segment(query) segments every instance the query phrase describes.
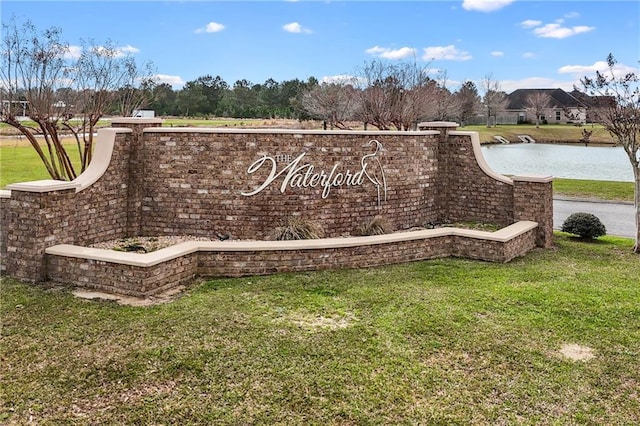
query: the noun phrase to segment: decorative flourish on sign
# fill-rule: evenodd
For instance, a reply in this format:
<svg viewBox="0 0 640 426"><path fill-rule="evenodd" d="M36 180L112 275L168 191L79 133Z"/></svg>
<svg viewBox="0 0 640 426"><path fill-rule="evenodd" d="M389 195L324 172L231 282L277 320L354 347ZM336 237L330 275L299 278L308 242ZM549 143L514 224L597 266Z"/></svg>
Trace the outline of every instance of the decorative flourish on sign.
<svg viewBox="0 0 640 426"><path fill-rule="evenodd" d="M333 187L348 186L361 186L367 180L375 186L378 194L378 207L387 197L386 177L379 157L384 150L383 146L378 140L372 140L367 144L375 147L374 152L363 156L360 162L360 170L354 171L347 169L343 171L339 170L340 163L336 163L329 171L322 170L317 171L314 165L303 162L306 153L302 153L292 160L278 171L278 159L267 155L263 156L250 165L247 170L247 174L253 174L263 167L269 169L268 175L262 183L251 191L240 192L244 196L253 196L263 191L279 178L283 177L280 187L280 192L284 193L287 188L311 188L322 187L322 199L327 198Z"/></svg>
<svg viewBox="0 0 640 426"><path fill-rule="evenodd" d="M382 196L383 195L385 203L387 199L387 190L386 179L383 167L378 156L384 151L383 144L376 140L369 141L369 145L375 145L375 149L374 153L363 156L361 160L362 169L367 177L374 185L376 187L378 199L378 206L381 206ZM373 167L369 167L370 171L366 171L370 163Z"/></svg>

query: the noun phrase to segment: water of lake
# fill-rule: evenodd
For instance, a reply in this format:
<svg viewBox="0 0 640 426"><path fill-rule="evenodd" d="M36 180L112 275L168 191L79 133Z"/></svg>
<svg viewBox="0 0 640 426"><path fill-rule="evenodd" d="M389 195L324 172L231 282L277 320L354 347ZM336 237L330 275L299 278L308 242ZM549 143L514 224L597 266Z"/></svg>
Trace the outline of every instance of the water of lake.
<svg viewBox="0 0 640 426"><path fill-rule="evenodd" d="M529 174L542 175L549 175L561 178L618 181L633 182L633 173L631 165L622 147L570 145L556 144L530 144L515 144L483 145L482 151L487 162L493 170L501 174L516 175L525 175Z"/></svg>

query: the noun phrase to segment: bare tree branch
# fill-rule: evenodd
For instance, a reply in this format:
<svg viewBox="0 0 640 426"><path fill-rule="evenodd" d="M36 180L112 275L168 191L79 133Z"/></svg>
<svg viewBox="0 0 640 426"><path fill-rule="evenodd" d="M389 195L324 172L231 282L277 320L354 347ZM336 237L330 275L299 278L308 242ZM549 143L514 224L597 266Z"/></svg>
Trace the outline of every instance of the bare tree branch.
<svg viewBox="0 0 640 426"><path fill-rule="evenodd" d="M589 95L604 98L604 102L600 101L599 120L604 127L616 140L623 148L633 169L635 181L635 206L636 238L634 252L640 253L640 78L634 73L621 74L616 68L616 61L611 53L607 58L607 70L602 72L597 71L595 78L586 76L580 80L584 89Z"/></svg>

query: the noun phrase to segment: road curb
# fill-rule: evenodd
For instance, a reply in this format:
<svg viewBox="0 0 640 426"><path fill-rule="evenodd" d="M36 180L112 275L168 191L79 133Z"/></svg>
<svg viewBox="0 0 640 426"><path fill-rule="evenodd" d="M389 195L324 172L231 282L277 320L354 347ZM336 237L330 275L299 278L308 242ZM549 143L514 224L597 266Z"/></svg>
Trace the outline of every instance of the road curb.
<svg viewBox="0 0 640 426"><path fill-rule="evenodd" d="M554 196L553 199L559 201L566 201L579 202L592 203L611 204L630 205L634 205L634 202L630 201L616 200L607 200L595 198L582 198L576 197L558 196Z"/></svg>

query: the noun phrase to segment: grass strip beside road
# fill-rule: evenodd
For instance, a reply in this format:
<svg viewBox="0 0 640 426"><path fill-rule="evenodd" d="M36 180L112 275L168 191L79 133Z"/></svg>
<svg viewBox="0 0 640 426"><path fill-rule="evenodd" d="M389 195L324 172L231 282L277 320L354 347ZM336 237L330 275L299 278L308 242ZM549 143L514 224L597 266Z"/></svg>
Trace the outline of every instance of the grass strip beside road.
<svg viewBox="0 0 640 426"><path fill-rule="evenodd" d="M581 180L557 178L553 182L554 195L576 198L595 199L613 201L634 202L634 182L599 181L595 180Z"/></svg>
<svg viewBox="0 0 640 426"><path fill-rule="evenodd" d="M2 279L0 304L2 349L0 400L0 423L72 424L89 422L97 424L501 424L635 424L640 415L638 358L640 354L640 257L631 253L632 240L609 237L588 244L558 233L554 250L536 250L507 264L458 259L443 259L376 268L211 280L193 286L170 304L143 307L121 306L113 302L76 299L67 288L45 288ZM560 354L563 346L572 344L591 349L594 359L577 362Z"/></svg>

